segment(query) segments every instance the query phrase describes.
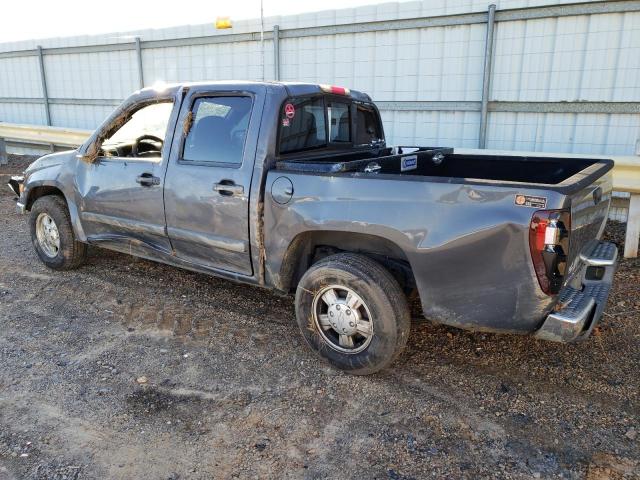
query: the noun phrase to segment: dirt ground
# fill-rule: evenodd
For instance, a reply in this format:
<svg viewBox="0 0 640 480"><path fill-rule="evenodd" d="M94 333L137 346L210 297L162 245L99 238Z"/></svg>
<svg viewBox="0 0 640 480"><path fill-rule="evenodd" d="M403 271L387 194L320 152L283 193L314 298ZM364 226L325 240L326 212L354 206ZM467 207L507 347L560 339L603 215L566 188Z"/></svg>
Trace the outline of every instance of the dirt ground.
<svg viewBox="0 0 640 480"><path fill-rule="evenodd" d="M292 300L261 290L93 248L87 265L75 272L51 272L38 261L30 242L25 218L15 214L12 196L2 184L0 199L0 479L119 479L300 478L317 479L534 478L640 479L640 260L624 260L620 264L610 302L601 325L587 342L571 345L547 343L527 337L471 333L415 320L407 351L390 370L370 377L351 377L325 366L304 344L295 324ZM622 243L623 225L609 224L608 237Z"/></svg>

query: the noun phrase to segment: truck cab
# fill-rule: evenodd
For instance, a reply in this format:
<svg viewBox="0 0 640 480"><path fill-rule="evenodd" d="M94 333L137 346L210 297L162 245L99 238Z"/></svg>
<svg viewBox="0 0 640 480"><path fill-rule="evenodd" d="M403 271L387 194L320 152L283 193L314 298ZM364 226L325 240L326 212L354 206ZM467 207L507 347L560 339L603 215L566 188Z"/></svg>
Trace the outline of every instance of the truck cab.
<svg viewBox="0 0 640 480"><path fill-rule="evenodd" d="M195 84L143 90L135 94L105 122L78 152L79 162L75 162L75 188L71 195L77 208L79 237L84 241L144 256L164 255L190 266L253 283L259 283L257 262L260 246L255 219L262 201L263 175L274 163L276 157L317 158L328 155L352 155L379 151L385 144L378 112L367 96L354 91L348 96L303 84L268 84L244 83ZM357 144L350 137L352 115L362 121ZM331 111L325 126L324 109Z"/></svg>

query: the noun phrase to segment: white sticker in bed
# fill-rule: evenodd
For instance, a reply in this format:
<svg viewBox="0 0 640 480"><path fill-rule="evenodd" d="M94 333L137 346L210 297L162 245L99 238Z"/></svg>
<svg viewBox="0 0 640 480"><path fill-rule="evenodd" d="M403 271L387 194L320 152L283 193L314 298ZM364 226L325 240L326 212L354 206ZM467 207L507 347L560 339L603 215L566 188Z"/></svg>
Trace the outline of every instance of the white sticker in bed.
<svg viewBox="0 0 640 480"><path fill-rule="evenodd" d="M411 156L402 157L401 160L401 172L417 169L417 155L409 155Z"/></svg>

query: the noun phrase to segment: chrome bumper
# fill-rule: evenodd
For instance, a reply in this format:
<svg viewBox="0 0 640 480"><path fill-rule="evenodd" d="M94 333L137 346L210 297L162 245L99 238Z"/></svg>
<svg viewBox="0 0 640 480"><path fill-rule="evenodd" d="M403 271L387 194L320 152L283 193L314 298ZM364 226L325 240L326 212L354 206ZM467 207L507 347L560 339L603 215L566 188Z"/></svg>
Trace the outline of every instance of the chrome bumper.
<svg viewBox="0 0 640 480"><path fill-rule="evenodd" d="M575 280L561 290L555 310L547 316L541 328L535 333L536 337L545 340L560 342L570 342L582 340L588 336L600 319L606 305L614 274L617 263L618 251L615 243L595 241L580 256L582 267L580 273Z"/></svg>
<svg viewBox="0 0 640 480"><path fill-rule="evenodd" d="M23 204L19 202L17 202L16 205L16 212L23 215L27 213L26 206Z"/></svg>

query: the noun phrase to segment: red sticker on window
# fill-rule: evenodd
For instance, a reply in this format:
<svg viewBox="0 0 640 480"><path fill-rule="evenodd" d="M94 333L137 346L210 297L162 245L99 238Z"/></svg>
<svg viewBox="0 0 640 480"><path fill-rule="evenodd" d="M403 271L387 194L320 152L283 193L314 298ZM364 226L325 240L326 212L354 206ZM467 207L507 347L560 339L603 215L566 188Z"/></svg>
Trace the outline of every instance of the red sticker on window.
<svg viewBox="0 0 640 480"><path fill-rule="evenodd" d="M285 114L287 118L292 119L295 115L295 108L293 104L289 103L285 105Z"/></svg>

